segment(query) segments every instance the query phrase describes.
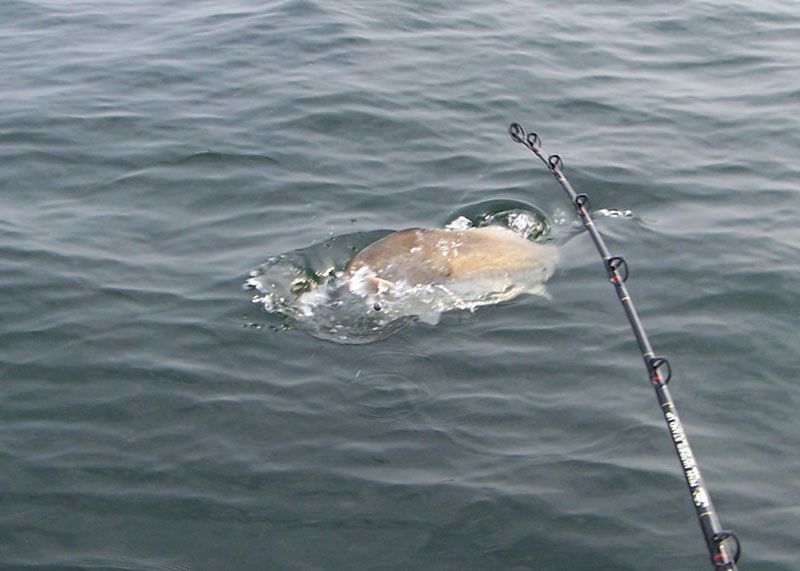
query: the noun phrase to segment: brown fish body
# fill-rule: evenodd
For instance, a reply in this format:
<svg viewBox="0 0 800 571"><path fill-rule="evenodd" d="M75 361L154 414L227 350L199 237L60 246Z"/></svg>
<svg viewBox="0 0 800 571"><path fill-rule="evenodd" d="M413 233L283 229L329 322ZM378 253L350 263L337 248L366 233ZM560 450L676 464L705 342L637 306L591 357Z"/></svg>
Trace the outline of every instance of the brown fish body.
<svg viewBox="0 0 800 571"><path fill-rule="evenodd" d="M558 257L555 246L530 241L508 229L496 226L458 230L409 228L392 233L368 246L354 256L345 269L345 274L351 276L357 273L369 273L365 277L380 291L402 283L409 286L424 285L449 284L462 280L506 282L525 272L540 270L538 284L548 277Z"/></svg>

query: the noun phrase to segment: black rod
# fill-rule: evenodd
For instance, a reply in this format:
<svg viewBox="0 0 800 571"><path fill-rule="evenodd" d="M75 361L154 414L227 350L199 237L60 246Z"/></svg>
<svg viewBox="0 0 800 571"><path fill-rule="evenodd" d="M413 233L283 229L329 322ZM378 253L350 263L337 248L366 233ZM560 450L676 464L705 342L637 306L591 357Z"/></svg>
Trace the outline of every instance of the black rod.
<svg viewBox="0 0 800 571"><path fill-rule="evenodd" d="M593 223L588 206L589 200L587 194L578 194L567 179L562 170L562 159L557 155L547 156L543 153L539 136L534 133L527 135L521 125L513 122L508 129L513 140L527 147L546 165L568 195L603 260L607 273L627 316L640 349L649 378L656 394L676 451L681 464L700 526L715 570L720 571L736 571L740 553L739 540L732 531L723 530L667 386L672 376L668 360L655 354L625 284L628 276L628 267L623 258L610 254L601 235ZM728 547L728 538L736 544L733 554Z"/></svg>

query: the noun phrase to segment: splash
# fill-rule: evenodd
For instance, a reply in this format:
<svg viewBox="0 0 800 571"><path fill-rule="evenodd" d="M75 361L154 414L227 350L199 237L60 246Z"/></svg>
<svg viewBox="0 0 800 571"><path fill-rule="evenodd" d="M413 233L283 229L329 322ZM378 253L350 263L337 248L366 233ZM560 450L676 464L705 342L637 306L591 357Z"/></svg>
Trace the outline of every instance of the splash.
<svg viewBox="0 0 800 571"><path fill-rule="evenodd" d="M491 201L464 208L452 215L437 229L409 229L397 232L386 230L341 235L311 246L275 256L251 273L244 286L257 292L253 300L274 316L283 316L283 327L298 327L316 337L340 343L366 343L382 339L417 320L436 325L444 312L459 310L475 311L479 307L510 299L523 293L546 295L544 283L551 274L557 259L556 246L546 243L550 227L545 215L529 205L507 201Z"/></svg>

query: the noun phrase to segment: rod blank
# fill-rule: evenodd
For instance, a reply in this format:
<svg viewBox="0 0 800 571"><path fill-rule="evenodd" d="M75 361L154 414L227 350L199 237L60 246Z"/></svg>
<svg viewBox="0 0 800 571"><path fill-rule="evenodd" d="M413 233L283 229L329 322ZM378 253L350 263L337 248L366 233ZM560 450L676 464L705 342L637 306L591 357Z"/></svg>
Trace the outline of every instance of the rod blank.
<svg viewBox="0 0 800 571"><path fill-rule="evenodd" d="M588 196L576 192L563 173L563 161L559 155L544 155L541 146L541 139L536 133L526 134L521 124L511 123L509 133L514 141L527 147L546 165L569 197L601 256L609 278L626 313L641 352L643 360L666 422L687 483L699 522L715 571L736 571L740 553L740 543L735 533L729 530L723 530L667 386L672 375L667 358L656 356L625 284L629 274L628 266L623 258L611 255L601 235L595 226L590 214ZM728 544L729 539L734 543L735 548L732 554Z"/></svg>

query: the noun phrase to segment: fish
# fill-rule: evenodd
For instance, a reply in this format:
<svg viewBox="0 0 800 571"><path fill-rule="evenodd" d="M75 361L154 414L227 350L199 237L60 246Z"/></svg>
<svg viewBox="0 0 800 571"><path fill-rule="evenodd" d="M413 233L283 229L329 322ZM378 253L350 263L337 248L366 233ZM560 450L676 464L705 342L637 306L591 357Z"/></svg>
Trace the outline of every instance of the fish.
<svg viewBox="0 0 800 571"><path fill-rule="evenodd" d="M478 227L450 226L428 229L416 227L395 231L376 231L369 242L363 233L340 236L321 244L275 256L251 274L244 287L259 291L252 299L270 313L280 313L290 318L282 326L302 328L313 336L339 343L358 344L381 340L416 320L435 326L444 313L456 310L476 311L478 307L500 303L524 293L549 297L544 285L553 272L559 259L559 251L553 240L535 241L505 225L490 224Z"/></svg>
<svg viewBox="0 0 800 571"><path fill-rule="evenodd" d="M498 302L526 293L546 295L543 284L551 275L559 257L557 248L554 244L534 242L503 226L487 226L475 228L458 229L436 228L432 229L410 228L393 232L362 249L344 266L343 277L351 292L366 299L376 311L382 311L385 301L391 301L420 292L434 292L440 301L444 298L455 307L474 309L479 305Z"/></svg>

